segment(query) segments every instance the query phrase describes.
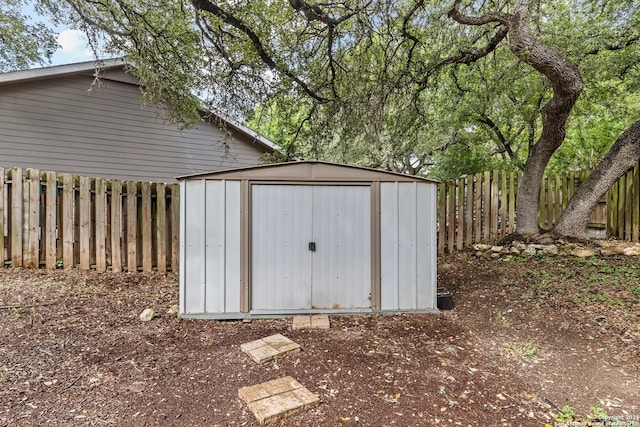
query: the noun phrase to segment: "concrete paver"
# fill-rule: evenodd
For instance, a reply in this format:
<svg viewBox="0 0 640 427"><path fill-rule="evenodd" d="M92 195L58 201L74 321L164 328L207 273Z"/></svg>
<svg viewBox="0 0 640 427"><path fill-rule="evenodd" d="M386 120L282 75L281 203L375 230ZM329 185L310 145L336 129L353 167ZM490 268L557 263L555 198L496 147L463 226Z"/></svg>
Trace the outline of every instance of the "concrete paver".
<svg viewBox="0 0 640 427"><path fill-rule="evenodd" d="M241 345L241 350L247 354L257 363L263 363L274 359L300 350L300 345L280 334L276 334L271 336L246 343Z"/></svg>
<svg viewBox="0 0 640 427"><path fill-rule="evenodd" d="M324 314L319 314L317 315L297 315L293 317L292 329L296 330L301 329L330 329L330 323L328 315Z"/></svg>
<svg viewBox="0 0 640 427"><path fill-rule="evenodd" d="M280 419L298 412L304 409L310 408L319 404L319 397L312 393L296 380L292 377L288 376L252 386L240 388L238 394L241 399L246 402L249 408L261 425Z"/></svg>

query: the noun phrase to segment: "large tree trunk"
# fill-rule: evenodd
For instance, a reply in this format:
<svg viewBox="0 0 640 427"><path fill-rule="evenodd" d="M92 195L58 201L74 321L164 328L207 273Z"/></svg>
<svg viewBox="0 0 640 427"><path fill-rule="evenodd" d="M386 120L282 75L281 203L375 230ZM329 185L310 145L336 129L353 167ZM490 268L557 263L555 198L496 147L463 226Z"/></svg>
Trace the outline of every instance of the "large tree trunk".
<svg viewBox="0 0 640 427"><path fill-rule="evenodd" d="M566 122L583 88L583 82L578 68L564 54L552 47L540 42L531 31L529 20L529 0L516 0L512 14L492 13L479 17L468 16L460 13L461 0L457 0L448 15L460 23L468 25L484 25L490 22L498 22L507 27L510 49L519 58L547 77L553 89L553 97L541 108L542 122L542 134L529 153L517 197L516 232L525 235L537 234L539 230L537 217L539 193L544 171L551 157L564 140L566 133Z"/></svg>
<svg viewBox="0 0 640 427"><path fill-rule="evenodd" d="M566 208L562 213L553 230L554 234L584 239L588 238L587 233L587 225L592 212L599 200L621 176L635 166L640 159L640 119L624 132L616 141L612 148L577 190L568 203Z"/></svg>

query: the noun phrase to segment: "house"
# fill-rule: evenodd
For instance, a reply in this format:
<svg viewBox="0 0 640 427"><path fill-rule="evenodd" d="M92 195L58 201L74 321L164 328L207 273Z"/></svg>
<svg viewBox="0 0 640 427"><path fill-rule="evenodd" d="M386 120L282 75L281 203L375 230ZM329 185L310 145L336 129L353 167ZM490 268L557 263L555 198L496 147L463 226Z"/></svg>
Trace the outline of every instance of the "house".
<svg viewBox="0 0 640 427"><path fill-rule="evenodd" d="M158 108L153 105L142 105L140 87L136 78L124 71L123 59L111 59L97 63L93 61L0 74L0 168L17 166L114 179L159 182L176 182L174 176L257 165L261 154L272 152L275 147L270 141L236 122L215 115L209 120L199 122L195 128L180 130L176 125L164 122ZM102 69L99 82L95 80L96 64Z"/></svg>

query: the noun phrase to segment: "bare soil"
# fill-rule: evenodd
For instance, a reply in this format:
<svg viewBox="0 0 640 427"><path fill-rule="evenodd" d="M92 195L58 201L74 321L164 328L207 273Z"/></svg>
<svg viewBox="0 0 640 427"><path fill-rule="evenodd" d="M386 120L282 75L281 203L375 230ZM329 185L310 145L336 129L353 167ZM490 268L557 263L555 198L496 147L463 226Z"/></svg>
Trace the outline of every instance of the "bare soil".
<svg viewBox="0 0 640 427"><path fill-rule="evenodd" d="M454 294L455 309L436 315L373 315L331 316L331 330L291 330L291 319L254 320L250 323L184 320L166 312L177 303L177 278L171 274L121 274L86 271L0 269L0 426L85 425L151 426L254 426L259 424L238 397L238 388L290 375L321 397L321 405L272 424L284 426L336 426L357 424L367 426L543 426L554 421L551 415L567 404L584 417L592 407L600 407L609 415L640 416L640 287L640 269L637 258L607 258L588 261L561 257L536 257L508 262L476 258L468 252L439 258L439 286ZM280 332L302 345L302 352L259 366L240 351L240 344ZM157 316L149 322L140 322L138 315L146 308L153 308Z"/></svg>

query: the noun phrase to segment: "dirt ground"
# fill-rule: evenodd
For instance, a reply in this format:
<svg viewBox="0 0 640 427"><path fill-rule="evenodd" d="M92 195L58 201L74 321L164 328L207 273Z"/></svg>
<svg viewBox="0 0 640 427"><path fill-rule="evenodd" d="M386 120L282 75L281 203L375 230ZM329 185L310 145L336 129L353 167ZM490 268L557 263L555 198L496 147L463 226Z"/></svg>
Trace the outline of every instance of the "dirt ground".
<svg viewBox="0 0 640 427"><path fill-rule="evenodd" d="M533 257L503 261L479 259L467 252L439 258L439 286L454 293L455 308L440 315L384 315L331 316L331 330L291 330L291 319L255 320L250 323L184 320L166 312L177 303L177 278L173 275L0 269L0 426L89 425L146 426L254 426L259 424L236 395L241 387L289 375L320 396L321 405L272 424L284 426L542 426L555 423L551 415L567 405L584 419L595 406L610 416L620 415L629 421L622 426L640 425L640 267L637 257L582 260L564 257ZM280 332L302 345L302 352L258 367L240 349L240 344ZM149 306L158 314L149 322L140 322L138 315Z"/></svg>

